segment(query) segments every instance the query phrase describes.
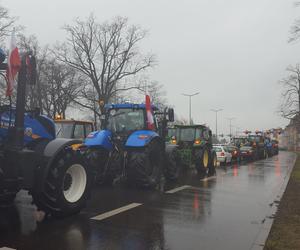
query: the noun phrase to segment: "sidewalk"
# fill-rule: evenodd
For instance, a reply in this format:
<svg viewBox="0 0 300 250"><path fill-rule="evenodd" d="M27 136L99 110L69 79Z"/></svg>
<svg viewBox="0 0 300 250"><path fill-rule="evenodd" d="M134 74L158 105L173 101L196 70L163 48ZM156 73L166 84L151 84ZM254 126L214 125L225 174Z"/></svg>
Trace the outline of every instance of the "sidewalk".
<svg viewBox="0 0 300 250"><path fill-rule="evenodd" d="M298 153L298 157L295 166L293 170L285 192L279 204L278 210L275 216L275 219L266 243L264 249L265 250L296 250L300 249L300 153Z"/></svg>

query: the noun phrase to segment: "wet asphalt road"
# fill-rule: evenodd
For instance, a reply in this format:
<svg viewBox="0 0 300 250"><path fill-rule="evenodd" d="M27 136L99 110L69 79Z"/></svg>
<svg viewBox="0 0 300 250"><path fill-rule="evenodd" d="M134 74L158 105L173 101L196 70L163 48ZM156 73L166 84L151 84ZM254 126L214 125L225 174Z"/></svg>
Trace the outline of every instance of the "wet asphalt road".
<svg viewBox="0 0 300 250"><path fill-rule="evenodd" d="M118 185L113 187L97 188L93 190L91 199L87 207L81 214L62 220L48 220L41 223L36 222L33 215L35 208L30 203L32 199L23 192L19 193L16 202L16 209L11 209L1 216L2 224L7 223L6 232L0 231L0 247L6 247L14 249L74 249L172 249L185 250L190 249L221 250L241 250L256 249L266 237L272 221L270 218L276 209L276 205L284 190L291 170L296 157L293 153L282 152L277 156L252 163L233 164L225 169L219 168L216 177L200 180L192 169L182 174L179 181L175 184L166 183L158 190L151 191L128 188ZM114 210L125 206L130 210L122 212ZM90 219L99 215L101 220ZM165 192L171 190L170 194ZM111 215L115 212L119 214Z"/></svg>

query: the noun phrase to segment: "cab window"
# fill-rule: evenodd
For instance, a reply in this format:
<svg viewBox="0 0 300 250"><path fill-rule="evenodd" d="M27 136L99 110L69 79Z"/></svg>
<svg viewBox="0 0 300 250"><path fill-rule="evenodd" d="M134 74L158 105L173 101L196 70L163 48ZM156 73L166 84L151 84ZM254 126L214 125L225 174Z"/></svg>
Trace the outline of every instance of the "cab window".
<svg viewBox="0 0 300 250"><path fill-rule="evenodd" d="M85 126L86 136L85 137L90 134L92 131L93 133L93 128L92 124L85 124Z"/></svg>
<svg viewBox="0 0 300 250"><path fill-rule="evenodd" d="M74 134L74 138L77 139L81 139L85 138L84 131L84 125L82 124L77 124L75 125Z"/></svg>

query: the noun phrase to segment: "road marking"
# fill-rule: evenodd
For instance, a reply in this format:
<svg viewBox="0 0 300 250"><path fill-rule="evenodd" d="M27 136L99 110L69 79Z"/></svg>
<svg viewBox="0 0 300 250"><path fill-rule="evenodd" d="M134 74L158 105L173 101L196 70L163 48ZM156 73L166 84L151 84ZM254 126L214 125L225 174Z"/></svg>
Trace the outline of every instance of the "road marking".
<svg viewBox="0 0 300 250"><path fill-rule="evenodd" d="M0 250L17 250L15 249L6 247L2 247L1 249L0 247Z"/></svg>
<svg viewBox="0 0 300 250"><path fill-rule="evenodd" d="M165 192L165 193L172 194L179 191L189 188L191 188L191 186L187 185L186 185L176 188L170 190Z"/></svg>
<svg viewBox="0 0 300 250"><path fill-rule="evenodd" d="M199 180L202 181L207 181L213 179L217 178L215 177L217 176L210 176L212 177L207 177L203 179Z"/></svg>
<svg viewBox="0 0 300 250"><path fill-rule="evenodd" d="M108 212L101 214L91 218L91 219L95 220L99 220L100 221L118 214L134 208L142 205L142 203L131 203L131 204L121 207L117 209L112 210Z"/></svg>

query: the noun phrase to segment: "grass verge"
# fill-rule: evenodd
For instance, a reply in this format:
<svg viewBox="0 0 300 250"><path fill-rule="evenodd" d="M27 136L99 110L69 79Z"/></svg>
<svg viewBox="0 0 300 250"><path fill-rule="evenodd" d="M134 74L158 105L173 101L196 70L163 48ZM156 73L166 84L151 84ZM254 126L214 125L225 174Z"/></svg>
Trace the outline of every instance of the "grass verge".
<svg viewBox="0 0 300 250"><path fill-rule="evenodd" d="M297 160L293 170L289 181L287 187L281 200L269 235L265 245L264 250L300 250L300 153L298 153Z"/></svg>

